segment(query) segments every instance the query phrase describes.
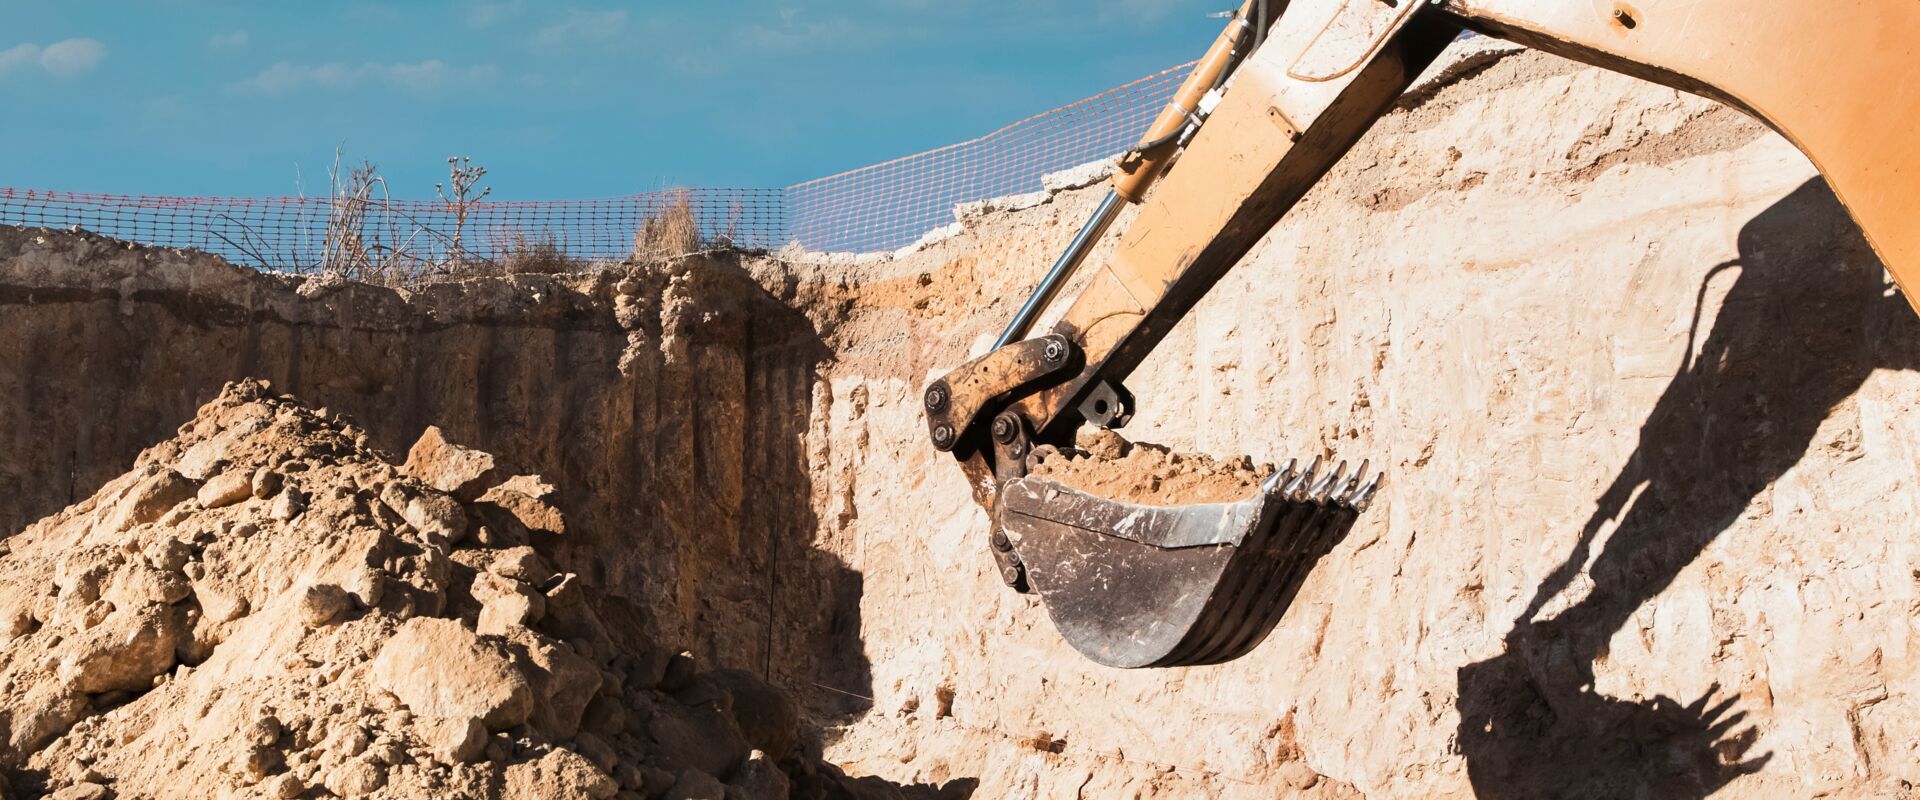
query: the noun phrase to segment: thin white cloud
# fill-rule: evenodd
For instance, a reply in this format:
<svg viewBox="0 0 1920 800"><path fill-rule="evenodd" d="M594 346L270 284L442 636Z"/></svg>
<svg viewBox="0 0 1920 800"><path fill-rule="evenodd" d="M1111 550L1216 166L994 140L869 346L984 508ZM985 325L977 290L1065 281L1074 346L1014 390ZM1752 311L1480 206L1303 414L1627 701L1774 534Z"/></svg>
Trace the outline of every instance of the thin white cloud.
<svg viewBox="0 0 1920 800"><path fill-rule="evenodd" d="M466 25L475 28L486 28L518 15L522 9L522 0L505 0L501 1L479 0L469 4L465 17Z"/></svg>
<svg viewBox="0 0 1920 800"><path fill-rule="evenodd" d="M49 73L64 76L76 75L90 70L106 58L107 50L104 44L90 37L64 40L47 46L42 50L40 58L41 64Z"/></svg>
<svg viewBox="0 0 1920 800"><path fill-rule="evenodd" d="M623 32L628 21L628 13L623 10L596 12L574 10L569 12L562 20L537 31L533 40L535 44L544 47L555 47L573 44L603 42L610 41Z"/></svg>
<svg viewBox="0 0 1920 800"><path fill-rule="evenodd" d="M0 75L4 75L14 69L23 65L37 64L41 50L38 45L28 43L19 45L0 51Z"/></svg>
<svg viewBox="0 0 1920 800"><path fill-rule="evenodd" d="M209 47L216 50L236 50L245 49L250 43L250 33L246 30L238 30L229 32L213 34L209 39Z"/></svg>
<svg viewBox="0 0 1920 800"><path fill-rule="evenodd" d="M23 43L0 51L0 76L18 69L36 67L52 75L63 77L73 76L89 71L106 58L108 48L102 43L92 38L73 38L43 46L32 43Z"/></svg>
<svg viewBox="0 0 1920 800"><path fill-rule="evenodd" d="M866 42L896 39L902 32L883 30L876 26L844 17L838 17L821 20L802 19L797 10L782 8L779 13L780 21L777 25L756 24L739 28L734 35L735 43L745 50L764 53L797 54L839 50Z"/></svg>
<svg viewBox="0 0 1920 800"><path fill-rule="evenodd" d="M419 93L448 89L463 89L490 83L498 76L498 69L490 65L462 67L450 66L437 58L415 63L366 63L355 65L336 62L323 64L299 64L280 62L235 85L235 89L244 93L268 95L284 95L307 91L345 91L372 85Z"/></svg>

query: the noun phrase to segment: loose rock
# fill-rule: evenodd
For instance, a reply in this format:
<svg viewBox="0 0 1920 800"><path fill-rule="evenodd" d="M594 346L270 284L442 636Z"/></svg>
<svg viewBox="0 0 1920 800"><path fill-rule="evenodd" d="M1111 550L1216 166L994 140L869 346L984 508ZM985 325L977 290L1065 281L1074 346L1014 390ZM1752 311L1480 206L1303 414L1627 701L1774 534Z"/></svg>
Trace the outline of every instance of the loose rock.
<svg viewBox="0 0 1920 800"><path fill-rule="evenodd" d="M251 476L236 470L232 470L222 473L201 486L196 496L201 507L209 509L220 508L240 502L253 494Z"/></svg>
<svg viewBox="0 0 1920 800"><path fill-rule="evenodd" d="M380 687L396 696L417 714L452 719L479 719L491 730L503 730L525 722L534 709L532 688L499 647L485 642L457 621L431 618L413 618L401 626L373 662L373 678Z"/></svg>
<svg viewBox="0 0 1920 800"><path fill-rule="evenodd" d="M299 612L301 621L309 627L319 627L330 623L338 619L351 608L352 602L347 592L341 587L330 584L315 584L306 587L299 597Z"/></svg>
<svg viewBox="0 0 1920 800"><path fill-rule="evenodd" d="M436 489L468 502L475 500L494 483L498 482L497 469L494 457L489 453L451 443L438 426L428 426L410 450L402 471Z"/></svg>

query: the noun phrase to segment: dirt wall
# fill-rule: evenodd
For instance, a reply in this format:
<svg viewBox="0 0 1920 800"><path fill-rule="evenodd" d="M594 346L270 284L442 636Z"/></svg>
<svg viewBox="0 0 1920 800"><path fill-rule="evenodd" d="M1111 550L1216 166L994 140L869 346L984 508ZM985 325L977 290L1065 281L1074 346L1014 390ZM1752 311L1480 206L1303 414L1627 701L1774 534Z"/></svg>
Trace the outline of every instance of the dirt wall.
<svg viewBox="0 0 1920 800"><path fill-rule="evenodd" d="M656 637L662 646L693 648L706 664L770 671L776 663L801 665L806 680L864 687L857 618L858 577L828 555L809 550L813 497L803 438L818 365L829 355L805 318L765 293L734 256L695 257L664 266L618 268L589 276L529 275L434 284L408 291L334 281L302 281L255 273L200 254L131 246L85 234L0 228L0 396L0 528L10 533L81 498L129 467L140 450L167 438L228 381L254 376L362 423L377 447L402 456L427 425L439 425L452 440L491 450L517 469L547 475L561 488L572 526L554 550L574 570L627 602L604 612Z"/></svg>
<svg viewBox="0 0 1920 800"><path fill-rule="evenodd" d="M855 768L901 779L977 774L988 797L1279 796L1505 797L1900 796L1920 776L1914 724L1920 669L1914 655L1916 471L1919 323L1808 161L1765 127L1709 102L1533 53L1481 57L1401 106L1183 323L1129 383L1142 407L1128 435L1212 454L1272 461L1327 452L1386 465L1390 484L1349 537L1321 563L1272 637L1249 657L1218 667L1121 673L1090 665L1059 642L1038 605L1001 587L985 548L986 521L956 469L925 442L917 398L925 383L984 347L1097 199L1097 190L1063 194L1034 209L975 220L961 235L884 264L814 264L800 296L841 315L814 440L866 443L817 458L822 546L864 574L863 637L874 664L875 710L850 728L833 753Z"/></svg>

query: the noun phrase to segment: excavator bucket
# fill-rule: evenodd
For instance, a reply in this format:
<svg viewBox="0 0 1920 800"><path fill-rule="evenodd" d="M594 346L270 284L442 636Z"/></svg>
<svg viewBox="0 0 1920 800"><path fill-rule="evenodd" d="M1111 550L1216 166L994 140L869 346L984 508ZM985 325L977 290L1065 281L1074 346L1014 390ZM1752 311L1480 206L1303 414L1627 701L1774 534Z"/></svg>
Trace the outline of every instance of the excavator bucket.
<svg viewBox="0 0 1920 800"><path fill-rule="evenodd" d="M994 513L1061 635L1079 652L1100 664L1120 668L1190 666L1220 663L1248 653L1276 626L1313 565L1345 535L1380 485L1379 473L1365 479L1366 464L1348 477L1343 463L1331 473L1316 475L1320 459L1303 471L1290 464L1265 481L1255 495L1239 502L1177 506L1147 506L1100 498L1046 478L1022 477L1007 483Z"/></svg>

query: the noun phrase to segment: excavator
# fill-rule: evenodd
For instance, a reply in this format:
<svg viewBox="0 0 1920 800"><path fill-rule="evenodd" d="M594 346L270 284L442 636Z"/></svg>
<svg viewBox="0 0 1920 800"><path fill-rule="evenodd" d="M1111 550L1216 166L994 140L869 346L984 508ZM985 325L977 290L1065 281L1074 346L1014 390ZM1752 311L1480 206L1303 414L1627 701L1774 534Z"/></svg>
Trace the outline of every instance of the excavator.
<svg viewBox="0 0 1920 800"><path fill-rule="evenodd" d="M992 522L987 544L1004 582L1015 591L1037 594L1064 641L1098 664L1119 668L1195 666L1225 662L1249 653L1276 626L1313 566L1336 545L1382 489L1382 472L1294 462L1276 470L1244 501L1173 506L1144 505L1103 498L1029 472L1036 447L1072 448L1082 427L1119 428L1136 407L1123 382L1174 326L1350 149L1450 44L1471 31L1714 99L1752 115L1797 145L1823 174L1911 304L1920 274L1920 0L1245 0L1134 150L1120 158L1111 190L988 351L930 383L923 396L930 443L955 458ZM1138 211L1044 336L1029 332L1128 205Z"/></svg>

